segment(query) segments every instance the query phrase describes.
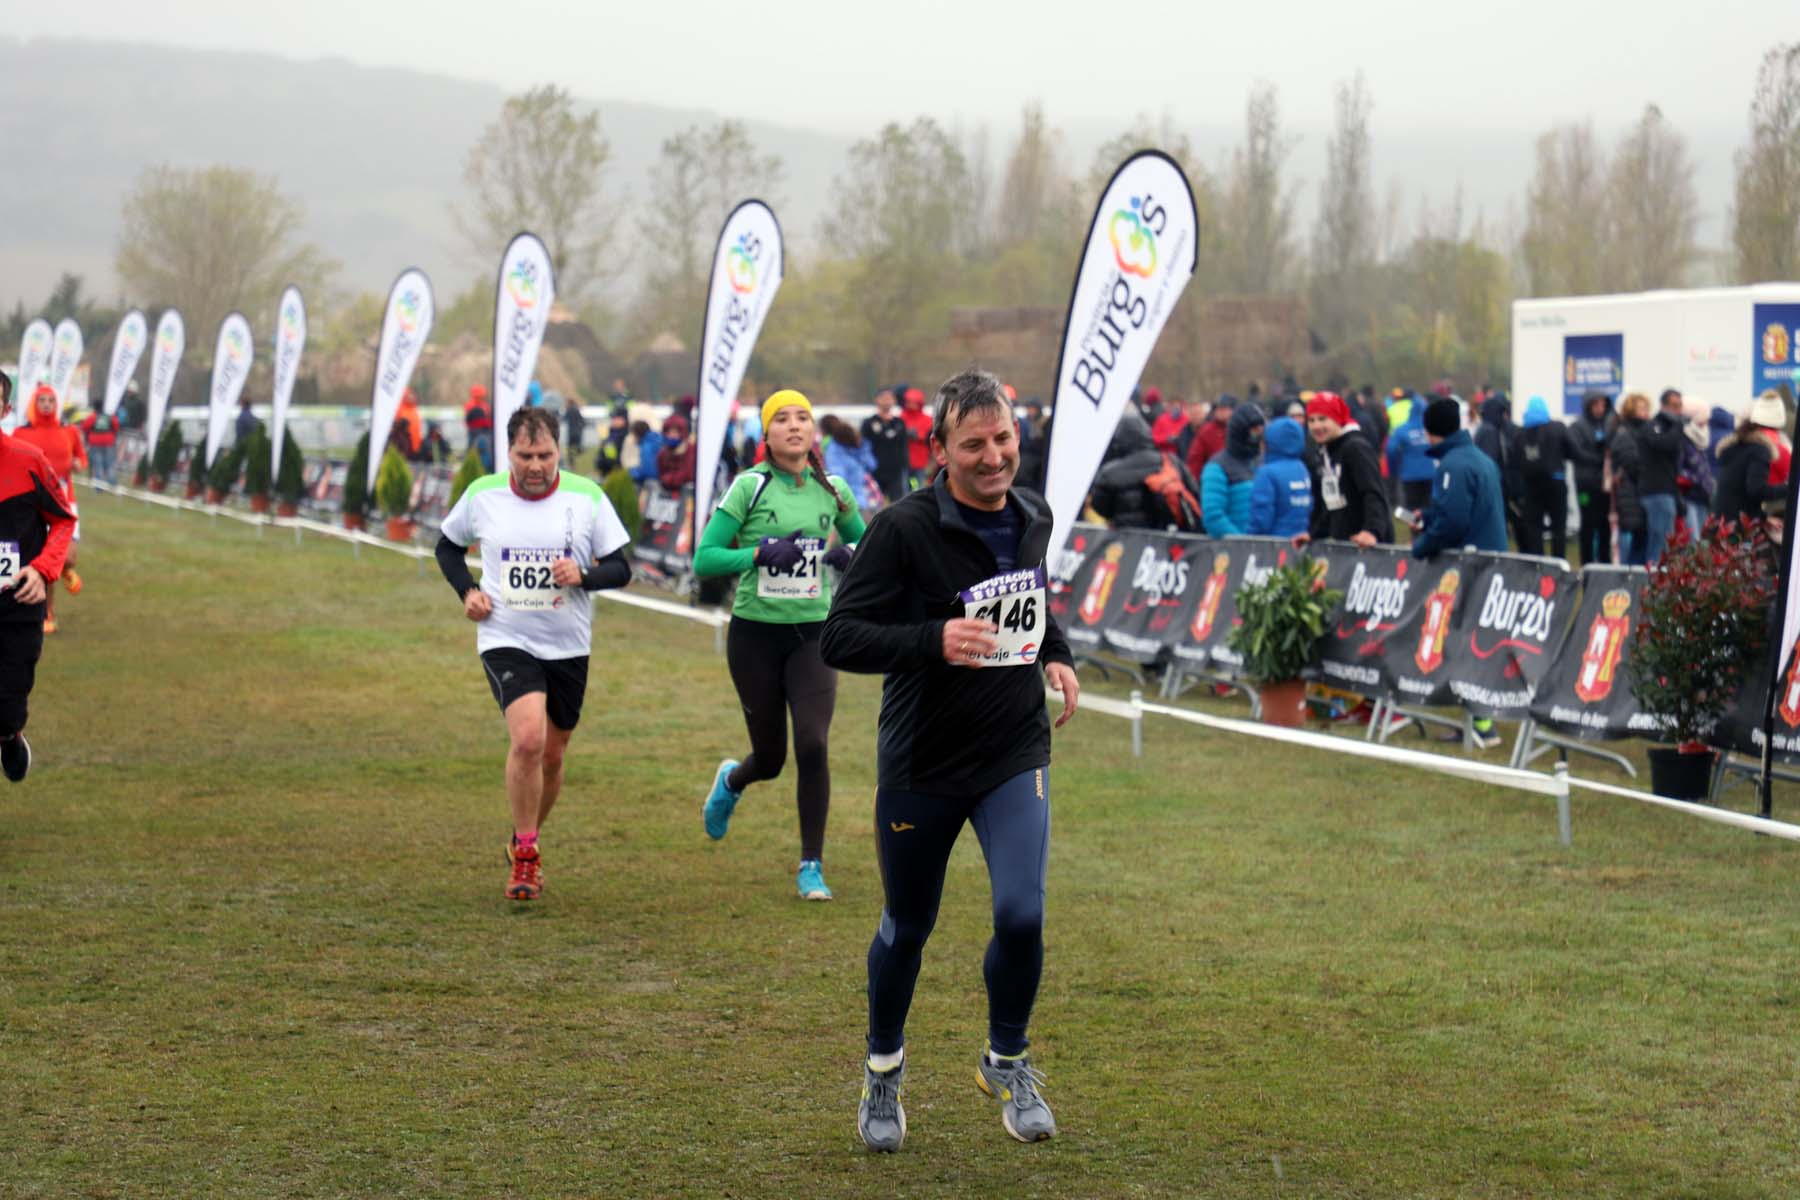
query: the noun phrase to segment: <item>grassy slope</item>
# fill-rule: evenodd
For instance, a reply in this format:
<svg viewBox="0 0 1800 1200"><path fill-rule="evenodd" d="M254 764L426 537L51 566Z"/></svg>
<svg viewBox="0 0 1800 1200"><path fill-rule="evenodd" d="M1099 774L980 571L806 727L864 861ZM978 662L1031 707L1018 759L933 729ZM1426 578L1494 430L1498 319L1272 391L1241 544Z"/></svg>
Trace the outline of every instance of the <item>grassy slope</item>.
<svg viewBox="0 0 1800 1200"><path fill-rule="evenodd" d="M835 728L836 803L827 858L837 903L804 907L790 895L796 834L786 781L751 793L726 843L706 842L695 813L712 764L743 741L736 703L706 628L602 603L586 719L573 748L566 801L546 832L547 900L527 909L503 902L502 730L448 590L403 559L89 496L84 596L59 605L65 624L39 672L33 777L0 795L0 1195L637 1195L1786 1195L1797 1189L1793 847L1614 801L1576 800L1574 850L1558 849L1550 807L1535 798L1153 724L1146 766L1131 763L1124 725L1090 713L1059 737L1048 963L1033 1035L1063 1136L1041 1147L1012 1144L971 1079L983 1031L984 874L971 836L959 848L910 1026L909 1144L896 1159L861 1154L854 1131L865 948L880 904L869 820L876 684L846 678Z"/></svg>

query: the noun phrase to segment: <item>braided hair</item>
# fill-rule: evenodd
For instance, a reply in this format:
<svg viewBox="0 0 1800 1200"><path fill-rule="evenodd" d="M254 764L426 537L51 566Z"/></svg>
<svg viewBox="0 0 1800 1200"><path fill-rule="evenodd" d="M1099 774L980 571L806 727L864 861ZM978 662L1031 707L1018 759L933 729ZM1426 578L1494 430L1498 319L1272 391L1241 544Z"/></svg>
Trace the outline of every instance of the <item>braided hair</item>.
<svg viewBox="0 0 1800 1200"><path fill-rule="evenodd" d="M837 509L840 514L847 512L850 506L837 489L831 486L823 464L817 441L807 450L806 461L811 470L813 477L832 497ZM762 445L762 458L773 470L778 468L771 449L768 444L767 435L765 430Z"/></svg>

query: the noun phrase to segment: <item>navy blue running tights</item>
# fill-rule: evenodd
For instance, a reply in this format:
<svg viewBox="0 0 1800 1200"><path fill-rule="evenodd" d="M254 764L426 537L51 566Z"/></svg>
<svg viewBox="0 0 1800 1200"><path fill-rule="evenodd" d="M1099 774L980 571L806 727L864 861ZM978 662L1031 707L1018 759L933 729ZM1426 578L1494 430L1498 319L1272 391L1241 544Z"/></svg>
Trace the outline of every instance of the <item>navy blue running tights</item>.
<svg viewBox="0 0 1800 1200"><path fill-rule="evenodd" d="M938 914L949 856L965 822L973 825L987 863L992 893L994 931L983 962L989 1002L989 1042L995 1054L1018 1055L1027 1049L1026 1030L1042 972L1044 911L1049 837L1049 791L1047 766L1016 775L985 794L965 798L879 788L875 805L877 845L884 890L884 911L868 953L869 1054L891 1054L900 1051L924 947Z"/></svg>

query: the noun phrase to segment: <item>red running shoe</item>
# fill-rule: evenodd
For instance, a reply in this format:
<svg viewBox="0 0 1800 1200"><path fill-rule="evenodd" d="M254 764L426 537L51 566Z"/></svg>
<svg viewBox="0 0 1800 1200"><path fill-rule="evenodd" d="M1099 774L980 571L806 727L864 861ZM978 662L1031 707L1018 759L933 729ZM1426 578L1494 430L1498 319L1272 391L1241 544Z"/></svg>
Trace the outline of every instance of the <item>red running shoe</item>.
<svg viewBox="0 0 1800 1200"><path fill-rule="evenodd" d="M526 850L510 847L511 868L509 882L506 889L506 898L517 901L531 901L539 897L542 891L542 880L539 855L536 849Z"/></svg>

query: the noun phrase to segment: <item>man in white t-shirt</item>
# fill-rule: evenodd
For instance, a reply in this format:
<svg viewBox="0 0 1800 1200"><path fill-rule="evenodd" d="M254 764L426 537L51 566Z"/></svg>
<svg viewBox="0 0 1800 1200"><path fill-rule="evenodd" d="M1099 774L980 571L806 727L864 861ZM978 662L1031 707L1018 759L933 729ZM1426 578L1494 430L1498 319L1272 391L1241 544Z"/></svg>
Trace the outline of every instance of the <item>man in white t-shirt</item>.
<svg viewBox="0 0 1800 1200"><path fill-rule="evenodd" d="M626 585L631 573L623 550L630 540L613 507L593 480L560 471L557 420L549 409L519 408L506 426L509 471L484 477L471 484L446 516L435 552L441 570L461 600L468 619L478 623L478 650L492 691L504 714L510 739L505 778L515 831L507 850L510 869L507 898L522 901L537 899L543 887L537 834L561 790L564 752L580 715L586 685L592 618L589 592ZM481 543L482 579L478 586L466 565L467 546L477 540Z"/></svg>

